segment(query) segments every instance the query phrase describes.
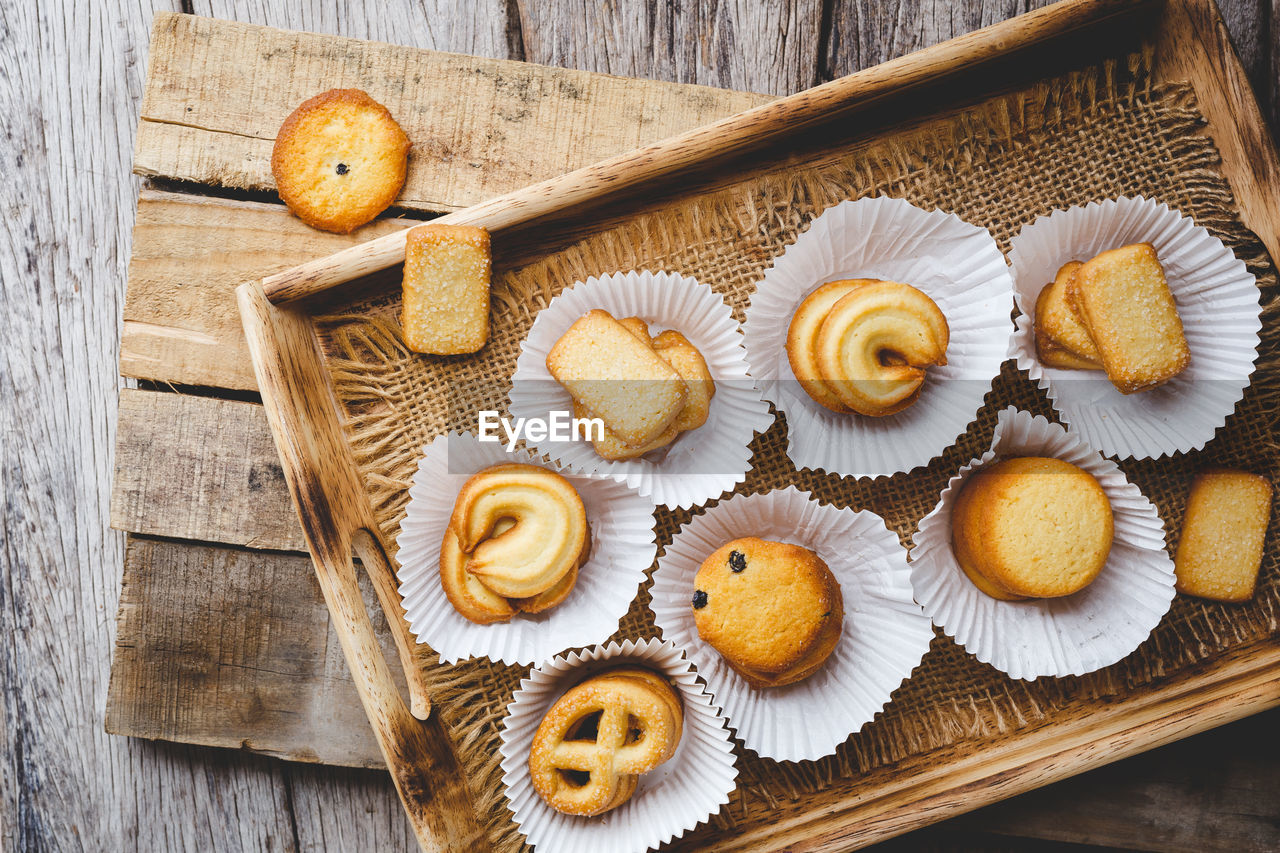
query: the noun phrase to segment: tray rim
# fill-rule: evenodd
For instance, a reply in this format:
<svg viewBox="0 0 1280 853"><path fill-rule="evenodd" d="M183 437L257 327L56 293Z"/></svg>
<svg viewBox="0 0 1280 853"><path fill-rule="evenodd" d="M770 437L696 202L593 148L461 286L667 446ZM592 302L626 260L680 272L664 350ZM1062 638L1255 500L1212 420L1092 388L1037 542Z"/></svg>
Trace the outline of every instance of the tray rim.
<svg viewBox="0 0 1280 853"><path fill-rule="evenodd" d="M430 699L414 672L412 657L401 650L414 706L410 717L385 668L360 656L369 619L341 606L354 579L352 550L384 552L349 449L341 439L338 403L323 369L318 337L303 299L339 283L398 263L403 257L404 231L238 288L237 296L264 405L309 549L364 704L420 842L426 848L470 849L477 841L473 828L443 825L442 800L414 762L441 769L440 749L453 752L437 717L420 724ZM1265 640L1221 654L1157 687L1105 702L1088 716L1092 731L1071 731L1080 719L1053 720L1011 736L998 759L974 751L966 761L940 762L916 776L869 792L820 792L802 797L790 815L733 832L700 828L684 839L719 850L746 850L761 842L794 844L805 850L842 850L864 846L1280 704L1280 644ZM1064 0L1053 5L828 84L856 105L860 92L851 79L879 80L903 59L934 69L920 80L939 79L957 70L956 59L964 41L1000 40L1006 53L1028 19L1051 20L1051 27L1020 36L1034 43L1125 13L1158 7L1155 35L1157 78L1186 79L1192 85L1246 225L1257 233L1274 259L1280 255L1280 159L1213 0ZM821 86L765 105L686 134L464 210L437 221L491 224L497 229L563 209L555 188L570 189L571 204L580 199L584 175L601 194L599 179L664 153L676 158L689 157L689 138L718 127L760 127L752 115L804 116ZM399 643L404 630L397 600L382 593L395 584L385 559L364 560ZM437 787L456 794L458 779L437 778Z"/></svg>

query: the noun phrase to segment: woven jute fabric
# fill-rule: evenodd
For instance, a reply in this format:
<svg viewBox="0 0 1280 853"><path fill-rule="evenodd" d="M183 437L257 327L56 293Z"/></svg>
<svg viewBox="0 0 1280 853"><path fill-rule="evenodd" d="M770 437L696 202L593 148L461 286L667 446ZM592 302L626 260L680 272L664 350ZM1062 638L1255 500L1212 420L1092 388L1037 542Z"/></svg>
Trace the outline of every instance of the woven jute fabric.
<svg viewBox="0 0 1280 853"><path fill-rule="evenodd" d="M495 271L491 341L478 356L449 359L419 357L406 352L395 318L399 301L391 295L321 319L321 335L339 399L346 410L350 440L388 543L394 542L407 502L407 488L423 446L445 430L474 428L477 409L503 409L520 345L536 315L561 289L589 276L633 269L671 270L696 277L724 295L739 319L767 265L825 208L843 200L885 194L954 213L990 230L1003 250L1022 225L1057 208L1123 195L1145 195L1185 212L1227 243L1258 278L1265 306L1261 366L1235 414L1203 452L1121 465L1157 506L1175 544L1187 491L1193 473L1208 464L1229 464L1277 477L1273 431L1279 387L1276 276L1262 244L1240 223L1228 185L1187 86L1151 84L1148 55L1138 55L1051 80L903 131L884 135L776 172L652 209L526 265ZM793 765L776 764L739 748L740 785L717 822L723 826L804 792L959 740L992 738L1043 722L1068 701L1116 695L1169 676L1232 647L1277 633L1280 569L1272 542L1254 601L1237 607L1179 597L1152 637L1124 661L1087 677L1016 682L976 660L940 633L923 662L878 718L824 760ZM869 509L885 517L906 544L954 472L989 446L998 410L1011 405L1054 418L1044 395L1008 362L966 434L925 468L872 482L796 470L787 457L785 417L753 442L753 469L737 493L754 493L794 484L835 505ZM517 850L523 842L505 810L498 760L499 728L505 708L525 668L476 661L429 668L430 683L498 850ZM655 634L642 589L616 638ZM656 511L660 549L696 511Z"/></svg>

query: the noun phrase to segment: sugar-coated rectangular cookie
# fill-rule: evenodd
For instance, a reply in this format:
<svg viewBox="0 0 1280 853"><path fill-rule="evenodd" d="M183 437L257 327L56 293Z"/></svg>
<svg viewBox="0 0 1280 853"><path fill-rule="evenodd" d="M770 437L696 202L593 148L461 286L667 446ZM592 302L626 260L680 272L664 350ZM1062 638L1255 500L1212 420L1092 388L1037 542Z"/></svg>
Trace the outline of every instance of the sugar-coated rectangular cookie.
<svg viewBox="0 0 1280 853"><path fill-rule="evenodd" d="M1181 535L1175 555L1176 587L1181 592L1218 601L1241 602L1252 597L1260 568L1265 538L1271 514L1272 486L1264 477L1251 473L1220 469L1203 472L1195 478L1189 496Z"/></svg>
<svg viewBox="0 0 1280 853"><path fill-rule="evenodd" d="M1070 292L1099 354L1102 365L1112 383L1123 393L1132 393L1160 385L1178 374L1190 363L1190 353L1176 305L1154 247L1149 243L1138 243L1103 252L1084 264L1077 273Z"/></svg>
<svg viewBox="0 0 1280 853"><path fill-rule="evenodd" d="M491 268L490 239L487 229L471 226L426 224L411 229L407 237L401 322L406 344L415 352L438 355L456 355L477 352L488 340Z"/></svg>
<svg viewBox="0 0 1280 853"><path fill-rule="evenodd" d="M687 390L681 376L630 329L604 310L594 309L575 321L548 353L546 364L552 376L566 388L575 401L601 419L610 432L626 444L634 447L645 445L663 433L684 407Z"/></svg>

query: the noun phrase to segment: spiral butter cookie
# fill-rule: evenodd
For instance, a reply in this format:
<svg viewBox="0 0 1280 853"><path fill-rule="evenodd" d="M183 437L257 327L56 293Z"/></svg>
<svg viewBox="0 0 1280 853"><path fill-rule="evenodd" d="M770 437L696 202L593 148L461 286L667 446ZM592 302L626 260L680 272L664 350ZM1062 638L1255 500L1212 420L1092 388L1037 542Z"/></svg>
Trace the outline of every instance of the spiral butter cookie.
<svg viewBox="0 0 1280 853"><path fill-rule="evenodd" d="M664 677L641 667L619 667L591 677L566 691L550 708L535 733L529 757L530 776L536 793L552 808L566 815L597 816L625 803L635 791L639 775L655 769L673 755L682 735L683 715L680 697Z"/></svg>
<svg viewBox="0 0 1280 853"><path fill-rule="evenodd" d="M754 687L771 687L794 683L815 674L835 648L842 631L844 610L840 585L825 562L814 551L796 545L749 537L730 541L706 558L696 574L692 604L698 635L718 651L728 664Z"/></svg>
<svg viewBox="0 0 1280 853"><path fill-rule="evenodd" d="M940 309L928 295L910 285L882 281L863 284L847 293L832 306L822 324L814 345L819 371L838 399L853 411L869 416L886 416L902 410L915 401L929 366L946 365L946 352L949 341L949 327Z"/></svg>
<svg viewBox="0 0 1280 853"><path fill-rule="evenodd" d="M872 279L853 279L828 282L804 299L792 317L785 348L792 371L810 398L832 411L884 417L900 411L915 402L929 366L945 364L950 329L938 306L925 293L909 285Z"/></svg>
<svg viewBox="0 0 1280 853"><path fill-rule="evenodd" d="M508 620L517 612L538 613L559 603L569 594L590 551L590 533L582 500L569 481L555 472L532 465L507 464L490 467L469 478L459 493L441 546L440 565L441 584L450 602L463 617L481 624Z"/></svg>
<svg viewBox="0 0 1280 853"><path fill-rule="evenodd" d="M305 101L287 117L278 132L273 149L271 165L279 195L293 213L313 228L346 234L375 218L396 199L405 181L410 140L387 109L361 90L336 88Z"/></svg>

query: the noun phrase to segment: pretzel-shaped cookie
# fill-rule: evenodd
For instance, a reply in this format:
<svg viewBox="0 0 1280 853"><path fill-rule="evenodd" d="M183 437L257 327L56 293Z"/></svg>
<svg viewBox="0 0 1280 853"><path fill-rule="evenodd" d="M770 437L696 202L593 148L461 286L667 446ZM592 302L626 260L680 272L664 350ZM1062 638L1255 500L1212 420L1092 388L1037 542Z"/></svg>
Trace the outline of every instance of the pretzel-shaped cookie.
<svg viewBox="0 0 1280 853"><path fill-rule="evenodd" d="M545 715L535 734L528 764L534 788L546 803L561 813L582 816L598 815L621 805L634 793L638 775L656 768L672 756L682 734L682 712L679 696L667 681L652 671L636 667L622 667L591 678L565 692Z"/></svg>

